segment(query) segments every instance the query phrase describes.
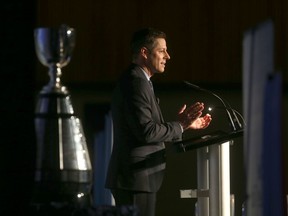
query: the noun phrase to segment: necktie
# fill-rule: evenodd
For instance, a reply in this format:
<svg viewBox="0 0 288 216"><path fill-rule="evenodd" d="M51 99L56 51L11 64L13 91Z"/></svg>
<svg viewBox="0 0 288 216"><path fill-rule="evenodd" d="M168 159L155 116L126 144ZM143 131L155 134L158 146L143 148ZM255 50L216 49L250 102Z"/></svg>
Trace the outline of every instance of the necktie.
<svg viewBox="0 0 288 216"><path fill-rule="evenodd" d="M149 80L149 83L152 91L154 92L153 85L151 80Z"/></svg>
<svg viewBox="0 0 288 216"><path fill-rule="evenodd" d="M152 81L150 80L149 79L149 83L152 91L154 95L154 97L157 103L159 104L159 98L156 97L155 94Z"/></svg>

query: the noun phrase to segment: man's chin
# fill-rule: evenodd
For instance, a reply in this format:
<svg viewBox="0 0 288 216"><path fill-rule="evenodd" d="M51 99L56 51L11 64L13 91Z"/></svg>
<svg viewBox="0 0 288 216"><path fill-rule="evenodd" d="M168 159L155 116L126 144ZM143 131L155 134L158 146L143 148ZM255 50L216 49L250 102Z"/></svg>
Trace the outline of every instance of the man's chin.
<svg viewBox="0 0 288 216"><path fill-rule="evenodd" d="M159 70L157 70L157 73L164 73L165 71L164 67L163 69Z"/></svg>

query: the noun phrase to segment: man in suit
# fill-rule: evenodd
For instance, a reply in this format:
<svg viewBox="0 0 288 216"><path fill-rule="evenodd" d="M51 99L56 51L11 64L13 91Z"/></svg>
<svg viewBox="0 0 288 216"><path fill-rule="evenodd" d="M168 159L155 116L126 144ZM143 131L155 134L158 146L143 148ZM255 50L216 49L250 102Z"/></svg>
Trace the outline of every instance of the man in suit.
<svg viewBox="0 0 288 216"><path fill-rule="evenodd" d="M155 73L164 73L166 61L170 59L167 49L165 33L151 28L146 28L135 32L131 42L132 54L132 62L130 66L121 77L115 90L112 100L112 111L114 138L113 149L107 175L106 187L110 188L117 205L135 205L139 210L139 216L155 216L156 193L159 189L161 185L165 168L165 147L164 142L180 141L182 138L182 133L188 129L202 129L207 127L211 121L211 116L208 114L202 117L202 112L205 104L198 102L188 107L184 104L178 114L178 119L171 122L164 122L158 102L154 94L153 87L150 79Z"/></svg>

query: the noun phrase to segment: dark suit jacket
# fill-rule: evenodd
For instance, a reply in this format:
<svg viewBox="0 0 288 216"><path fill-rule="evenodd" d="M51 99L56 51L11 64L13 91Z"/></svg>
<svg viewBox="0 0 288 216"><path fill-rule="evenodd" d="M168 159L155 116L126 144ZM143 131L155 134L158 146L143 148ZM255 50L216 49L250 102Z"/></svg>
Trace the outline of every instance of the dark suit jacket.
<svg viewBox="0 0 288 216"><path fill-rule="evenodd" d="M165 168L165 147L164 142L180 141L182 137L182 133L181 128L178 122L164 122L159 105L145 75L139 66L132 64L126 72L122 76L114 92L112 102L113 132L114 139L113 148L107 175L106 187L113 189L117 188L138 191L155 192L159 189L162 182Z"/></svg>

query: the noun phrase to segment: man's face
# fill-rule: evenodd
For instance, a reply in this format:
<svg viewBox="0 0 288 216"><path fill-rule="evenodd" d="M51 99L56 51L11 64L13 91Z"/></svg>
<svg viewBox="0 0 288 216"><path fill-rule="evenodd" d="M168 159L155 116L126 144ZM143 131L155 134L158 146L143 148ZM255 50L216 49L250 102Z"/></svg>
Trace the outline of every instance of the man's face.
<svg viewBox="0 0 288 216"><path fill-rule="evenodd" d="M152 50L148 51L147 60L147 67L154 73L163 73L165 69L165 67L166 61L170 59L170 57L167 51L166 40L162 38L161 38L156 39L156 40L154 48Z"/></svg>

